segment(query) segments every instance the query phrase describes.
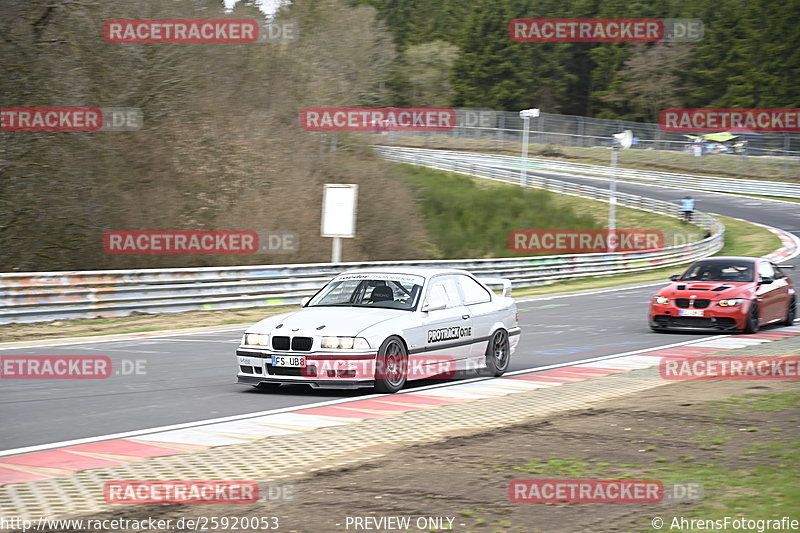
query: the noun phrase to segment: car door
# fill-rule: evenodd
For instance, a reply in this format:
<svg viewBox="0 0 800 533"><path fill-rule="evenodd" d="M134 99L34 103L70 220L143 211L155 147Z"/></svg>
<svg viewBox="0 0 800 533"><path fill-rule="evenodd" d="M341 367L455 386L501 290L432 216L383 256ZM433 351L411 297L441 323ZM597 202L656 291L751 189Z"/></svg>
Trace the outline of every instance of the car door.
<svg viewBox="0 0 800 533"><path fill-rule="evenodd" d="M785 319L788 307L791 297L791 289L789 279L785 274L777 265L770 263L770 265L774 272L774 280L775 290L777 294L776 300L775 319Z"/></svg>
<svg viewBox="0 0 800 533"><path fill-rule="evenodd" d="M465 305L469 311L473 326L473 335L475 340L470 349L470 355L474 357L485 355L489 337L492 327L500 318L495 305L492 301L492 293L472 278L466 275L459 275L457 277L463 296Z"/></svg>
<svg viewBox="0 0 800 533"><path fill-rule="evenodd" d="M776 274L771 264L767 261L759 261L758 266L758 277L759 285L757 289L757 296L759 300L760 312L762 320L762 324L769 322L781 317L786 305L785 296L788 292L785 279L775 279ZM771 279L772 283L764 283L760 281L764 279Z"/></svg>
<svg viewBox="0 0 800 533"><path fill-rule="evenodd" d="M464 306L458 285L454 276L436 276L431 279L424 298L420 315L420 324L412 336L420 342L417 348L410 347L411 363L421 367L430 366L440 361L459 361L468 357L473 337L472 319L468 308ZM443 309L424 311L426 304L443 300L447 303Z"/></svg>

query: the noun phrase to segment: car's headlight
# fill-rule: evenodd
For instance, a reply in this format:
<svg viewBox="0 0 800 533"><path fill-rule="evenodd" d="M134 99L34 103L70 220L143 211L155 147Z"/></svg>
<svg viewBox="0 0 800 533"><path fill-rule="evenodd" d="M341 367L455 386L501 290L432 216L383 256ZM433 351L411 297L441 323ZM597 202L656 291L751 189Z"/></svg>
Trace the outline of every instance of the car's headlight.
<svg viewBox="0 0 800 533"><path fill-rule="evenodd" d="M269 346L270 336L267 334L249 333L244 334L243 345L256 346Z"/></svg>
<svg viewBox="0 0 800 533"><path fill-rule="evenodd" d="M669 303L669 299L665 297L661 296L655 296L654 299L655 303L660 304L667 304Z"/></svg>
<svg viewBox="0 0 800 533"><path fill-rule="evenodd" d="M327 349L348 349L365 350L371 348L365 338L345 337L323 337L321 343L321 347Z"/></svg>
<svg viewBox="0 0 800 533"><path fill-rule="evenodd" d="M744 299L740 298L736 298L734 299L724 299L719 301L719 306L724 307L730 307L737 306L741 305L744 301Z"/></svg>

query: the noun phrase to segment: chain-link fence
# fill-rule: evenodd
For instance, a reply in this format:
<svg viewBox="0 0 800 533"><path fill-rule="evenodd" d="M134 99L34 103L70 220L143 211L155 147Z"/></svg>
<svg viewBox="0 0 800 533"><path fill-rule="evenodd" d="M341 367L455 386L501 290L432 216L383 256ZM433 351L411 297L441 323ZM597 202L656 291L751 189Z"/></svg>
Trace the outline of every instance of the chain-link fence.
<svg viewBox="0 0 800 533"><path fill-rule="evenodd" d="M788 133L761 133L755 132L735 133L736 137L726 142L697 142L685 134L662 131L658 124L545 113L540 113L539 117L531 118L529 125L530 155L562 155L571 159L600 162L608 160L607 150L611 145L612 135L627 129L633 131L634 141L631 154L624 156L628 163L638 166L707 174L741 176L772 179L800 180L800 134ZM377 143L436 148L461 149L474 149L497 152L520 152L522 140L523 120L517 112L470 109L457 109L457 127L450 131L394 132L379 134L385 137Z"/></svg>

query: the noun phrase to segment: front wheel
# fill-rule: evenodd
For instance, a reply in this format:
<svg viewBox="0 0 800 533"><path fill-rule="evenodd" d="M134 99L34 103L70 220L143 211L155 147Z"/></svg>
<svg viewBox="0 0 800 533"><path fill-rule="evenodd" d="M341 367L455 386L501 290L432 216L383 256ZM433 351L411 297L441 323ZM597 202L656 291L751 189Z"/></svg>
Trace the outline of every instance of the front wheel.
<svg viewBox="0 0 800 533"><path fill-rule="evenodd" d="M496 377L503 375L509 366L510 358L510 348L509 339L507 331L501 329L494 333L488 344L486 354L486 370L489 375Z"/></svg>
<svg viewBox="0 0 800 533"><path fill-rule="evenodd" d="M793 296L790 300L788 305L786 319L780 324L782 325L789 326L793 325L796 317L797 309L797 304L796 297Z"/></svg>
<svg viewBox="0 0 800 533"><path fill-rule="evenodd" d="M747 317L745 323L744 333L750 334L758 332L759 328L759 313L758 304L754 301L751 306Z"/></svg>
<svg viewBox="0 0 800 533"><path fill-rule="evenodd" d="M394 393L402 389L407 380L408 368L408 354L405 345L399 337L392 336L386 339L379 349L377 357L376 364L374 388L376 392L383 393Z"/></svg>

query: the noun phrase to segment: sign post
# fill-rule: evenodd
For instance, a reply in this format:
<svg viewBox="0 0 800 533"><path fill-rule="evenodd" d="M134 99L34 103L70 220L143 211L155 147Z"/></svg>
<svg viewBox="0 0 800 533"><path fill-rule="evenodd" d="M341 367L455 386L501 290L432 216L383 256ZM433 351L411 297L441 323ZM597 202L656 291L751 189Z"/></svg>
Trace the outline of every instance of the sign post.
<svg viewBox="0 0 800 533"><path fill-rule="evenodd" d="M519 116L523 119L522 146L521 159L520 183L523 187L527 187L527 161L528 151L529 129L529 122L531 117L537 117L540 115L540 111L537 107L533 109L526 109L519 112Z"/></svg>
<svg viewBox="0 0 800 533"><path fill-rule="evenodd" d="M617 181L617 164L619 151L622 149L627 149L631 147L633 140L633 135L631 130L624 130L623 132L612 135L612 152L611 156L612 176L610 183L609 210L609 221L608 225L609 233L608 239L609 247L609 252L614 252L616 249L616 205L617 201L616 197Z"/></svg>
<svg viewBox="0 0 800 533"><path fill-rule="evenodd" d="M331 263L341 263L341 238L353 238L355 234L357 195L358 186L354 184L325 184L323 195L321 237L333 237Z"/></svg>

